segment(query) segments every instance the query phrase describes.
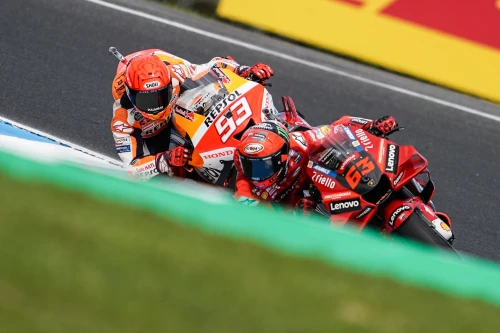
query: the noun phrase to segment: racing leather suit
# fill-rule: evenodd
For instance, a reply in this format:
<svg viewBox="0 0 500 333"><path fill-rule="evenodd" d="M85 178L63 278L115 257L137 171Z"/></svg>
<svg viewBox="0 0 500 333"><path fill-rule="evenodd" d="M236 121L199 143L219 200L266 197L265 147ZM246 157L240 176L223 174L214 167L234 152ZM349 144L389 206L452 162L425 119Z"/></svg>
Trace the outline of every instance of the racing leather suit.
<svg viewBox="0 0 500 333"><path fill-rule="evenodd" d="M126 94L124 73L126 69L123 67L114 78L112 86L112 93L114 98L113 115L111 126L117 152L122 161L127 165L127 173L134 178L145 180L159 174L156 165L155 154L172 149L185 143L184 138L173 128L171 119L173 112L160 119L152 120L143 117L141 113L137 111ZM197 65L158 49L150 49L135 54L154 54L166 63L172 79L174 104L185 89L181 86L186 80L195 79L205 73L214 65L231 70L239 75L248 70L249 66L241 66L230 58L214 58L206 64ZM186 171L180 167L172 167L173 175L184 177Z"/></svg>
<svg viewBox="0 0 500 333"><path fill-rule="evenodd" d="M304 132L290 132L290 148L287 160L284 166L285 170L283 176L274 184L266 188L258 188L243 174L238 152L235 152L234 162L238 172L236 182L236 186L235 197L238 202L250 206L255 206L263 202L276 202L289 207L294 207L304 196L302 191L307 189L310 183L306 170L309 159L309 157L323 150L323 143L333 127L338 125L351 126L360 128L373 121L372 120L358 117L344 116L330 125L320 126Z"/></svg>

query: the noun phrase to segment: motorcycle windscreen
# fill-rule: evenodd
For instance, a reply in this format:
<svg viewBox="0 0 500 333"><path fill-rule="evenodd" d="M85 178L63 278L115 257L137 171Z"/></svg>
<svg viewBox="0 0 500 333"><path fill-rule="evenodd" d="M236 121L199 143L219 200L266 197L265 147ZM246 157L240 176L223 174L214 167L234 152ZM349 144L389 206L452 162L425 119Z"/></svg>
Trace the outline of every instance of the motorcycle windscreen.
<svg viewBox="0 0 500 333"><path fill-rule="evenodd" d="M249 158L249 157L240 155L240 161L242 166L243 172L245 176L253 181L260 182L268 179L278 171L282 167L282 163L281 152L264 158Z"/></svg>

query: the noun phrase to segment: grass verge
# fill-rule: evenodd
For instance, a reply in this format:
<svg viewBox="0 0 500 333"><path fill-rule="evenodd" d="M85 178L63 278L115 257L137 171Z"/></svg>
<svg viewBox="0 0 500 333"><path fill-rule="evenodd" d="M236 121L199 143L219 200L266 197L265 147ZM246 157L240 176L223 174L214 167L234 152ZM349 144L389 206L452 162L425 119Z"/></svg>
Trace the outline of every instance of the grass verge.
<svg viewBox="0 0 500 333"><path fill-rule="evenodd" d="M469 301L403 285L388 279L374 278L348 272L316 261L289 257L250 243L219 237L177 224L147 212L123 206L97 201L81 194L38 183L22 183L0 175L0 210L0 332L86 332L177 332L212 332L223 333L246 332L441 332L493 332L500 323L500 309L477 301Z"/></svg>

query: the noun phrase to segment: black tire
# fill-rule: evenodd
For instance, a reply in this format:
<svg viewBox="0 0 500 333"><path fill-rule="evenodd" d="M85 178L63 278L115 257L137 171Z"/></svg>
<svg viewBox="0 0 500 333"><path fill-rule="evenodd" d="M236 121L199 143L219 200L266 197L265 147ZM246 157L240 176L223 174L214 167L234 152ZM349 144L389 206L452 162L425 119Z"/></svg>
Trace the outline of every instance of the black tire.
<svg viewBox="0 0 500 333"><path fill-rule="evenodd" d="M406 221L393 232L402 237L406 239L410 239L418 242L433 246L436 246L453 252L458 254L449 242L445 239L423 218L419 214L414 212Z"/></svg>

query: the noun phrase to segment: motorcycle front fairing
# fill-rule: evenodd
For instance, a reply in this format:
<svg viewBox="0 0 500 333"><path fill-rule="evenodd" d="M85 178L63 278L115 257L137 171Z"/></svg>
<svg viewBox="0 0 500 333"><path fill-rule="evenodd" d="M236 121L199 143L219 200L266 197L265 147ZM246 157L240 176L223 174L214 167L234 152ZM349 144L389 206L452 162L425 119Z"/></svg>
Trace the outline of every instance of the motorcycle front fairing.
<svg viewBox="0 0 500 333"><path fill-rule="evenodd" d="M330 156L330 161L327 166L321 161L323 152L314 156L310 163L311 169L310 176L314 183L321 193L324 206L321 211L327 210L333 215L331 219L344 221L353 220L360 223L360 228L364 227L377 212L379 206L390 197L391 193L399 190L412 179L426 170L427 162L412 146L400 146L389 140L371 134L360 128L338 125L331 128L332 132L328 134L324 142L324 151L334 150L335 156ZM325 166L329 172L325 176L333 178L336 183L335 187L326 187L321 184L322 178L318 176L318 171L324 171ZM426 203L429 198L424 198L434 189L430 180L428 190L423 192L422 198ZM317 132L316 135L321 136L325 133ZM316 180L321 180L319 184Z"/></svg>
<svg viewBox="0 0 500 333"><path fill-rule="evenodd" d="M314 185L319 191L323 205L319 207L323 214L325 210L332 215L332 219L337 223L347 222L349 220L368 221L376 212L376 205L364 199L363 195L373 189L378 183L382 175L375 160L355 136L349 127L339 125L330 127L326 126L313 129L317 138L323 141L323 150L311 158L308 165L308 174Z"/></svg>
<svg viewBox="0 0 500 333"><path fill-rule="evenodd" d="M205 74L191 80L187 80L183 85L185 90L174 107L174 127L191 143L193 151L192 159L189 163L201 177L210 183L223 186L225 179L232 171L234 152L244 131L250 126L262 122L265 116L262 111L263 107L274 108L271 96L262 85L245 79L228 70L217 68L217 72L209 70Z"/></svg>

